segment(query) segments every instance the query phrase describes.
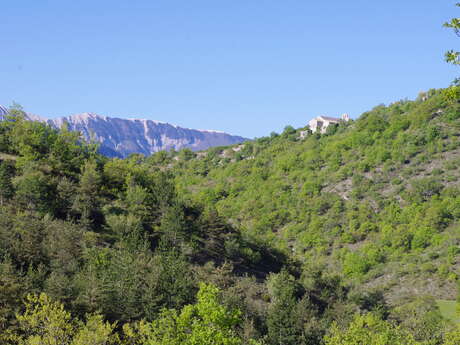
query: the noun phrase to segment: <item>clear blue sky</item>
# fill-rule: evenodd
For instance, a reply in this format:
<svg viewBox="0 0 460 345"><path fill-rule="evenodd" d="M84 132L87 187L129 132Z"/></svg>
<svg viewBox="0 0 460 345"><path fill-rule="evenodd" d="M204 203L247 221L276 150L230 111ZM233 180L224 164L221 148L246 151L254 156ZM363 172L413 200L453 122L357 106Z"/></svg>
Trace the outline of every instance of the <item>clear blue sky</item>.
<svg viewBox="0 0 460 345"><path fill-rule="evenodd" d="M307 1L301 0L148 0L141 1L67 0L2 0L0 10L0 104L9 105L15 100L28 111L44 116L55 117L81 112L94 112L109 116L150 118L193 128L217 129L250 137L259 137L282 129L289 124L297 127L304 126L310 118L322 114L333 116L345 112L354 117L378 104L416 97L420 90L447 86L456 76L458 69L443 62L443 51L458 46L458 40L453 33L442 27L442 23L460 12L450 0L388 0L384 1L352 0Z"/></svg>

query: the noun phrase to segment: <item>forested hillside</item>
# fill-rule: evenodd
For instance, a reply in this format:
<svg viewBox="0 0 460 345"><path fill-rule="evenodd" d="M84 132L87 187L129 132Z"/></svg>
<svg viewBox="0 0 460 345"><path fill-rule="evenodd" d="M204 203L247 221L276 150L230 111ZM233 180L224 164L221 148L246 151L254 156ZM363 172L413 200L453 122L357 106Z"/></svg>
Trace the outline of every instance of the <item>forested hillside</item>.
<svg viewBox="0 0 460 345"><path fill-rule="evenodd" d="M414 101L403 100L387 106L379 105L356 120L329 129L325 135L311 134L302 140L299 133L305 129L296 130L288 126L281 135L274 134L236 147L210 150L204 155L188 160L184 157L175 162L173 170L179 190L191 200L216 207L218 213L249 236L263 239L285 252L291 253L302 262L336 272L353 282L383 288L388 299L396 303L407 296L427 294L437 298L454 299L459 264L460 240L460 109L458 103L448 100L442 91L431 90Z"/></svg>
<svg viewBox="0 0 460 345"><path fill-rule="evenodd" d="M302 139L298 128L286 127L285 132L231 147L215 148L201 152L160 152L149 157L133 155L126 159L109 159L98 154L96 146L79 141L79 134L24 120L22 111L11 108L7 119L0 123L0 339L2 344L270 344L324 344L328 345L383 344L460 344L460 329L438 308L439 300L456 300L460 261L460 103L442 90L431 90L414 101L405 100L372 109L356 120L329 128L325 135L311 133Z"/></svg>

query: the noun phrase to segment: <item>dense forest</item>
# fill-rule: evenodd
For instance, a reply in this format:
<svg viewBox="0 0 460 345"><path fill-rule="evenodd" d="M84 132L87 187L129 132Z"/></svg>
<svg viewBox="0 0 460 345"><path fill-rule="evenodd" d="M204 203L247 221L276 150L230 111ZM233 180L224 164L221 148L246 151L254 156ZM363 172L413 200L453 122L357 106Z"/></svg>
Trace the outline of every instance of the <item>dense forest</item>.
<svg viewBox="0 0 460 345"><path fill-rule="evenodd" d="M327 345L386 344L460 345L460 331L455 311L460 262L460 109L457 94L450 89L424 92L415 100L377 106L354 121L330 127L325 134L310 133L307 128L286 127L284 132L230 147L213 148L202 152L160 152L149 157L133 155L126 159L109 159L99 154L97 144L82 142L78 133L54 129L42 123L26 121L20 107L12 107L5 121L0 122L0 343L5 344L227 344L323 344Z"/></svg>

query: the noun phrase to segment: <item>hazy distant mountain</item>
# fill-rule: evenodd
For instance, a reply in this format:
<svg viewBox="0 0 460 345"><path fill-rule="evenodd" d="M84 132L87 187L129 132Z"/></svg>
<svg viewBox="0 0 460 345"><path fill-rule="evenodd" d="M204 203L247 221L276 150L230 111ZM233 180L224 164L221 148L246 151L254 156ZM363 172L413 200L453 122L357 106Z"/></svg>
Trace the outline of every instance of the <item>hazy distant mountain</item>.
<svg viewBox="0 0 460 345"><path fill-rule="evenodd" d="M0 119L2 119L4 115L6 115L8 111L7 108L3 107L5 106L0 105Z"/></svg>
<svg viewBox="0 0 460 345"><path fill-rule="evenodd" d="M143 119L125 119L103 116L91 113L85 113L54 119L48 119L27 113L29 120L45 122L56 128L61 128L65 122L69 130L80 132L86 140L92 139L100 143L100 152L111 157L125 157L133 153L140 153L147 155L163 150L189 148L194 151L203 150L215 146L224 146L238 143L249 140L240 136L235 136L222 132L207 130L199 130L184 128L167 123ZM7 113L7 109L0 105L0 118Z"/></svg>

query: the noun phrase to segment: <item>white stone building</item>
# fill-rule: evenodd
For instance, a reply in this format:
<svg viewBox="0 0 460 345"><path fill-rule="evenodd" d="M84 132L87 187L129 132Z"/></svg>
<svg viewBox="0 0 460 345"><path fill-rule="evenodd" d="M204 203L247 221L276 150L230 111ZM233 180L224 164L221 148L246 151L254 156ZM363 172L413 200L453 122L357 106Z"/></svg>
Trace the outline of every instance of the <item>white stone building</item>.
<svg viewBox="0 0 460 345"><path fill-rule="evenodd" d="M332 124L338 124L341 122L348 122L349 120L349 115L347 114L343 114L341 118L337 118L325 116L319 116L309 121L309 126L312 132L317 132L322 134L326 133L327 127Z"/></svg>

